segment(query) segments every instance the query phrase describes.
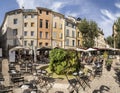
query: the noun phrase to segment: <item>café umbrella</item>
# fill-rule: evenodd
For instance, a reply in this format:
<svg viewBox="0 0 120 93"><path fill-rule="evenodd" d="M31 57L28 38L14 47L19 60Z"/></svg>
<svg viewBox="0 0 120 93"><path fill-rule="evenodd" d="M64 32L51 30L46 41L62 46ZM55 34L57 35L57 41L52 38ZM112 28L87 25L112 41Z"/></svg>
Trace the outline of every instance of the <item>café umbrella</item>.
<svg viewBox="0 0 120 93"><path fill-rule="evenodd" d="M97 49L92 48L88 48L86 51L90 52L91 51L97 51Z"/></svg>

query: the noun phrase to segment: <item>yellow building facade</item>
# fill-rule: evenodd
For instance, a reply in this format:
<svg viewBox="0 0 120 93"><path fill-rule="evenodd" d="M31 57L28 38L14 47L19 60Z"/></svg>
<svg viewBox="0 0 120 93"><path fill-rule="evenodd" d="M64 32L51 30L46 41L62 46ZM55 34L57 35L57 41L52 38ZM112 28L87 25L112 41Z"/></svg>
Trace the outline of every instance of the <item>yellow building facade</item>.
<svg viewBox="0 0 120 93"><path fill-rule="evenodd" d="M34 47L32 46L36 47L37 45L37 11L32 9L24 9L23 12L23 29L24 27L23 32L23 45L26 47Z"/></svg>
<svg viewBox="0 0 120 93"><path fill-rule="evenodd" d="M53 17L53 21L52 25L53 23L52 32L52 48L59 47L64 48L64 23L65 23L64 19L64 15L61 14L56 12L52 12Z"/></svg>

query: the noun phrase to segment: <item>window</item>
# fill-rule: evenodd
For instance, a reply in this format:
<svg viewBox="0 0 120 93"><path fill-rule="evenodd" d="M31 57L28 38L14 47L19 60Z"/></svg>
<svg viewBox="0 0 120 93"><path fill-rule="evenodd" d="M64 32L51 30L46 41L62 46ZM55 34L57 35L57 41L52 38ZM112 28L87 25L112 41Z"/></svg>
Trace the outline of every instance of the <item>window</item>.
<svg viewBox="0 0 120 93"><path fill-rule="evenodd" d="M48 43L45 43L45 46L48 46Z"/></svg>
<svg viewBox="0 0 120 93"><path fill-rule="evenodd" d="M24 36L27 36L27 31L24 31Z"/></svg>
<svg viewBox="0 0 120 93"><path fill-rule="evenodd" d="M60 24L60 29L62 29L62 24Z"/></svg>
<svg viewBox="0 0 120 93"><path fill-rule="evenodd" d="M48 32L45 33L46 39L48 38Z"/></svg>
<svg viewBox="0 0 120 93"><path fill-rule="evenodd" d="M57 23L55 21L53 27L56 28L57 28Z"/></svg>
<svg viewBox="0 0 120 93"><path fill-rule="evenodd" d="M31 31L31 36L34 36L34 31Z"/></svg>
<svg viewBox="0 0 120 93"><path fill-rule="evenodd" d="M46 11L46 15L49 15L49 11Z"/></svg>
<svg viewBox="0 0 120 93"><path fill-rule="evenodd" d="M42 38L42 32L40 32L40 38Z"/></svg>
<svg viewBox="0 0 120 93"><path fill-rule="evenodd" d="M34 23L32 21L31 26L32 27L34 27Z"/></svg>
<svg viewBox="0 0 120 93"><path fill-rule="evenodd" d="M17 29L13 29L13 36L16 36L18 33Z"/></svg>
<svg viewBox="0 0 120 93"><path fill-rule="evenodd" d="M54 19L56 16L57 15L53 15Z"/></svg>
<svg viewBox="0 0 120 93"><path fill-rule="evenodd" d="M78 40L78 46L80 46L80 40Z"/></svg>
<svg viewBox="0 0 120 93"><path fill-rule="evenodd" d="M17 39L13 39L13 45L17 45Z"/></svg>
<svg viewBox="0 0 120 93"><path fill-rule="evenodd" d="M24 46L27 46L27 41L24 41Z"/></svg>
<svg viewBox="0 0 120 93"><path fill-rule="evenodd" d="M80 37L80 32L78 32L78 37Z"/></svg>
<svg viewBox="0 0 120 93"><path fill-rule="evenodd" d="M13 22L13 24L17 24L18 20L19 19L14 19Z"/></svg>
<svg viewBox="0 0 120 93"><path fill-rule="evenodd" d="M42 10L38 11L41 13L39 14L42 14Z"/></svg>
<svg viewBox="0 0 120 93"><path fill-rule="evenodd" d="M69 46L69 39L66 39L66 45Z"/></svg>
<svg viewBox="0 0 120 93"><path fill-rule="evenodd" d="M48 28L48 27L49 23L48 25L49 21L47 19L46 21L46 28Z"/></svg>
<svg viewBox="0 0 120 93"><path fill-rule="evenodd" d="M75 35L75 32L73 30L72 32L72 36L74 39Z"/></svg>
<svg viewBox="0 0 120 93"><path fill-rule="evenodd" d="M19 13L15 12L15 16L16 15Z"/></svg>
<svg viewBox="0 0 120 93"><path fill-rule="evenodd" d="M27 18L27 15L24 15L24 18Z"/></svg>
<svg viewBox="0 0 120 93"><path fill-rule="evenodd" d="M66 32L66 36L69 36L69 29L67 29Z"/></svg>
<svg viewBox="0 0 120 93"><path fill-rule="evenodd" d="M31 18L34 18L34 14L33 15L32 13Z"/></svg>
<svg viewBox="0 0 120 93"><path fill-rule="evenodd" d="M53 38L55 39L57 35L56 32L53 32L52 35Z"/></svg>
<svg viewBox="0 0 120 93"><path fill-rule="evenodd" d="M62 39L62 33L59 33L59 38Z"/></svg>
<svg viewBox="0 0 120 93"><path fill-rule="evenodd" d="M68 24L70 23L66 22L66 26L68 26Z"/></svg>
<svg viewBox="0 0 120 93"><path fill-rule="evenodd" d="M32 39L31 41L31 46L35 45L34 44L34 41Z"/></svg>
<svg viewBox="0 0 120 93"><path fill-rule="evenodd" d="M27 27L28 23L26 23L28 22L24 23L24 27Z"/></svg>
<svg viewBox="0 0 120 93"><path fill-rule="evenodd" d="M76 26L74 25L75 30L76 28Z"/></svg>
<svg viewBox="0 0 120 93"><path fill-rule="evenodd" d="M72 27L72 24L67 22L67 26Z"/></svg>
<svg viewBox="0 0 120 93"><path fill-rule="evenodd" d="M39 44L40 48L42 46L42 42L40 42Z"/></svg>
<svg viewBox="0 0 120 93"><path fill-rule="evenodd" d="M44 20L40 19L40 28L42 28L42 21Z"/></svg>
<svg viewBox="0 0 120 93"><path fill-rule="evenodd" d="M75 46L75 40L72 40L72 46Z"/></svg>
<svg viewBox="0 0 120 93"><path fill-rule="evenodd" d="M62 47L62 42L59 42L59 46Z"/></svg>
<svg viewBox="0 0 120 93"><path fill-rule="evenodd" d="M72 28L74 28L74 24L72 24Z"/></svg>

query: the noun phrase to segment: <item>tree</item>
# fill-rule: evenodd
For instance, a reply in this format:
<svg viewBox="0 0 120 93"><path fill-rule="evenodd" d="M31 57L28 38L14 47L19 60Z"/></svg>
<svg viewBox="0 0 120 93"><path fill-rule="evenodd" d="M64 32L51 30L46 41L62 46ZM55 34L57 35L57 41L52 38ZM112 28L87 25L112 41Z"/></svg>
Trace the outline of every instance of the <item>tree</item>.
<svg viewBox="0 0 120 93"><path fill-rule="evenodd" d="M117 34L115 34L115 36L114 39L115 37L114 41L116 45L115 44L116 48L120 48L120 17L119 17L114 24L115 26L115 30Z"/></svg>
<svg viewBox="0 0 120 93"><path fill-rule="evenodd" d="M98 36L98 34L99 30L96 22L92 21L88 21L85 19L81 20L81 21L78 25L79 31L81 31L83 38L83 46L89 48L89 47L93 47L95 42L94 40L96 36L97 38Z"/></svg>
<svg viewBox="0 0 120 93"><path fill-rule="evenodd" d="M57 74L74 73L72 72L77 71L78 71L78 70L80 67L80 65L77 60L78 58L77 59L77 55L76 51L67 50L59 49L53 49L52 51L51 49L50 56L50 63L49 67L51 71Z"/></svg>
<svg viewBox="0 0 120 93"><path fill-rule="evenodd" d="M115 31L116 29L116 33L117 31L119 34L120 30L120 17L119 17L114 24L116 27Z"/></svg>
<svg viewBox="0 0 120 93"><path fill-rule="evenodd" d="M116 47L116 48L120 48L120 32L118 32L115 37Z"/></svg>
<svg viewBox="0 0 120 93"><path fill-rule="evenodd" d="M108 36L106 39L106 41L112 48L114 45L114 38L112 36Z"/></svg>

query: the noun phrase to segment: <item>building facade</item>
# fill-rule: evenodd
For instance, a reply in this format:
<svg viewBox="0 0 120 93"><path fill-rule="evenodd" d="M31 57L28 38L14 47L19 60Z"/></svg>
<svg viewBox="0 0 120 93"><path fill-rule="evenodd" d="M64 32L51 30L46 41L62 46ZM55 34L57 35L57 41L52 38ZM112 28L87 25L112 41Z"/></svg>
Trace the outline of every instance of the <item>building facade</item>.
<svg viewBox="0 0 120 93"><path fill-rule="evenodd" d="M2 25L0 28L1 38L1 44L0 46L3 47L3 52L6 54L8 54L8 50L13 47L18 46L22 46L32 48L48 47L53 48L58 47L68 49L68 48L73 49L77 48L75 47L80 47L82 43L81 36L81 34L79 30L76 26L77 21L76 20L76 19L72 17L67 17L66 19L64 15L46 8L38 7L35 9L18 9L11 11L7 12L4 18L4 20Z"/></svg>
<svg viewBox="0 0 120 93"><path fill-rule="evenodd" d="M108 45L105 41L104 34L100 33L99 33L97 38L95 38L95 43L94 47L97 48L108 48Z"/></svg>
<svg viewBox="0 0 120 93"><path fill-rule="evenodd" d="M65 21L65 31L64 29L65 33L64 31L65 38L64 41L65 39L65 44L64 48L67 49L75 49L76 47L76 26L75 21L72 20L68 18L66 18Z"/></svg>
<svg viewBox="0 0 120 93"><path fill-rule="evenodd" d="M48 9L39 7L37 8L38 14L38 26L37 39L38 39L37 42L38 47L51 47L51 39L52 25L52 11Z"/></svg>
<svg viewBox="0 0 120 93"><path fill-rule="evenodd" d="M23 23L24 21L23 26L23 43L22 41L23 44L22 45L26 47L32 47L30 48L34 47L37 47L37 25L38 27L37 22L37 14L38 14L36 10L32 9L24 9L23 12Z"/></svg>
<svg viewBox="0 0 120 93"><path fill-rule="evenodd" d="M64 15L61 14L56 12L52 12L53 17L53 21L52 25L53 23L52 34L52 48L59 47L64 48L64 22L65 24L64 19Z"/></svg>
<svg viewBox="0 0 120 93"><path fill-rule="evenodd" d="M6 13L3 23L1 27L2 37L2 42L3 40L2 45L3 49L4 47L3 51L5 54L6 57L8 52L8 51L10 47L13 47L18 45L22 45L22 41L21 38L23 29L22 24L23 24L22 15L22 10L20 9L16 9L18 10L14 10Z"/></svg>

